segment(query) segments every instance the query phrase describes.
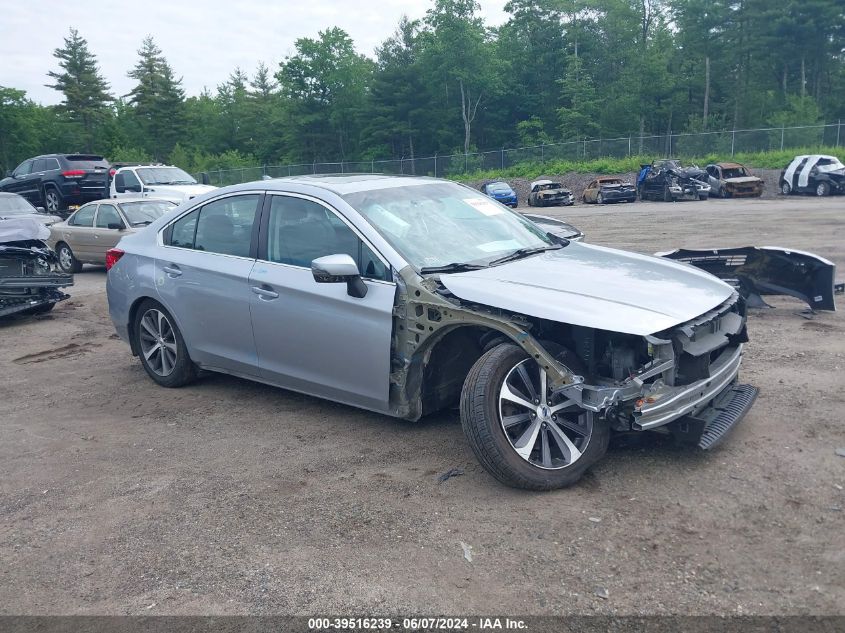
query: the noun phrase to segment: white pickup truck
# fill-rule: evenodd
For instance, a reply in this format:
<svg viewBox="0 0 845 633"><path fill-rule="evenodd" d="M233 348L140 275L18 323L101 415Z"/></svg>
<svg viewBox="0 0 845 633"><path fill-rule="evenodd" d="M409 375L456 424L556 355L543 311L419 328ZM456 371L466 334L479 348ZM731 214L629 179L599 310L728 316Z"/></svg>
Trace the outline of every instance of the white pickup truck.
<svg viewBox="0 0 845 633"><path fill-rule="evenodd" d="M110 198L134 197L138 196L170 200L177 205L216 188L209 185L198 184L195 179L183 170L175 166L155 165L133 165L119 168L114 174L110 186Z"/></svg>

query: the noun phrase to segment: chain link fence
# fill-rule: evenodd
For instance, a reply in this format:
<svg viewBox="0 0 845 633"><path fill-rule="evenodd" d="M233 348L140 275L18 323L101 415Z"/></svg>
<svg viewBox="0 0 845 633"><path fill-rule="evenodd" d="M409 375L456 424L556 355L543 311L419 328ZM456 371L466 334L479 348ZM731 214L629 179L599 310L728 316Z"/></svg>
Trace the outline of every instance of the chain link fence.
<svg viewBox="0 0 845 633"><path fill-rule="evenodd" d="M738 153L775 151L793 148L822 146L837 148L845 145L845 128L841 121L833 124L727 131L622 137L610 139L590 139L518 148L507 148L466 154L436 155L432 157L361 161L319 162L285 165L267 165L206 172L209 184L222 186L276 177L321 174L367 173L398 174L443 177L455 177L483 170L496 170L527 163L542 165L556 161L579 161L606 158L616 159L634 156L659 156L683 158L699 157L715 154L728 158Z"/></svg>

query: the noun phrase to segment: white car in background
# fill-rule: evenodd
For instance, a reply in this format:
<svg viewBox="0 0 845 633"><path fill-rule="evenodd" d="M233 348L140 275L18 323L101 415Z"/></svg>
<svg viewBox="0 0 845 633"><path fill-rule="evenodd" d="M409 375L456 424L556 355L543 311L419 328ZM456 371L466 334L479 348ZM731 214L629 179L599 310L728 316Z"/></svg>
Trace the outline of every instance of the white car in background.
<svg viewBox="0 0 845 633"><path fill-rule="evenodd" d="M178 205L197 196L216 189L214 186L198 184L195 179L183 170L175 166L157 165L136 165L119 168L115 173L110 186L109 198L136 197L152 198L169 200Z"/></svg>

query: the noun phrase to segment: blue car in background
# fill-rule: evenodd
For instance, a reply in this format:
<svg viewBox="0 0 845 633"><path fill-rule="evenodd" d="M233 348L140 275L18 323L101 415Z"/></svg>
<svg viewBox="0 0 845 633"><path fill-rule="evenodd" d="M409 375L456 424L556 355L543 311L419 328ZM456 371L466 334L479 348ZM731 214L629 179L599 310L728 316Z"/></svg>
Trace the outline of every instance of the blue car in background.
<svg viewBox="0 0 845 633"><path fill-rule="evenodd" d="M507 206L514 208L518 207L518 200L516 192L505 182L496 181L496 182L487 183L481 187L481 192Z"/></svg>

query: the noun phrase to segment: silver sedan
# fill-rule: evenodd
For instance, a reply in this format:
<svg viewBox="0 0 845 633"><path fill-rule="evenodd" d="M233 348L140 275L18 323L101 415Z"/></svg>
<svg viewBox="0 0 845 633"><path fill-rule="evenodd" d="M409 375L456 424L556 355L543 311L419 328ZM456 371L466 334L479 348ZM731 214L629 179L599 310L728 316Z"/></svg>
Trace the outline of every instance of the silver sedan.
<svg viewBox="0 0 845 633"><path fill-rule="evenodd" d="M756 389L736 383L746 334L744 303L732 287L702 271L669 261L575 242L550 232L475 190L438 179L356 175L288 178L236 185L210 192L164 215L107 252L109 310L116 329L154 382L165 387L181 387L196 379L200 369L227 373L409 420L458 404L465 434L482 465L504 484L531 489L553 489L571 484L605 453L610 433L661 430L706 448L718 442L752 405Z"/></svg>

